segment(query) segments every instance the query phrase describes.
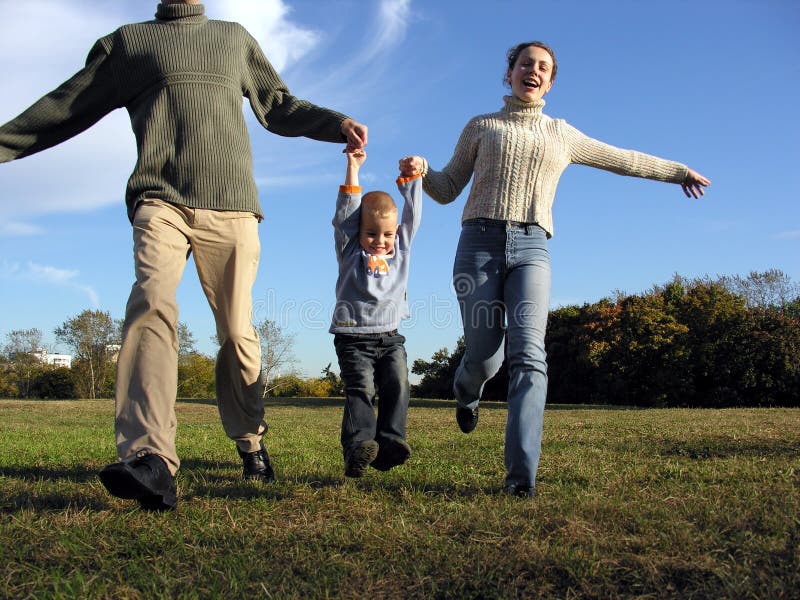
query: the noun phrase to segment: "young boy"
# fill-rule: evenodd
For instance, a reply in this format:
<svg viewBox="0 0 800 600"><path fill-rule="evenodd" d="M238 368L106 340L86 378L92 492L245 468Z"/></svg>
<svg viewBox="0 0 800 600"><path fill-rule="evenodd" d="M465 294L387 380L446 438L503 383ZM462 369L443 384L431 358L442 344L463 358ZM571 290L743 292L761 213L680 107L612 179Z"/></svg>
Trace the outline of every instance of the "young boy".
<svg viewBox="0 0 800 600"><path fill-rule="evenodd" d="M333 334L346 396L341 432L346 477L362 477L370 464L378 470L386 471L405 462L411 453L405 434L409 395L407 356L404 346L405 338L397 332L400 320L408 317L407 288L411 242L420 224L422 189L420 175L397 179L398 188L404 199L402 219L398 226L398 208L386 192L372 191L362 197L358 179L359 169L366 159L365 151L348 147L345 183L340 188L333 222L336 253L339 266L336 294L337 300L330 329ZM372 407L377 393L378 399L377 420Z"/></svg>

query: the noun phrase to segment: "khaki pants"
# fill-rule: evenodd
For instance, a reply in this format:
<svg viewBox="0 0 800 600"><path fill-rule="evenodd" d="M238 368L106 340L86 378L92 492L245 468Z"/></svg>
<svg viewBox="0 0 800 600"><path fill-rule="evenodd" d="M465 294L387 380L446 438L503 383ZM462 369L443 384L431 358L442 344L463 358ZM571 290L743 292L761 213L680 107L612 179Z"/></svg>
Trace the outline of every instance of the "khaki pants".
<svg viewBox="0 0 800 600"><path fill-rule="evenodd" d="M225 432L243 452L257 451L265 428L263 399L261 393L261 354L259 337L252 323L252 294L260 253L257 218L252 213L193 209L156 200L144 200L136 209L133 226L135 273L136 279L127 304L116 381L116 442L119 459L124 460L144 449L163 457L173 475L181 465L175 448L178 345L177 333L178 315L176 291L190 253L194 255L198 276L216 321L217 336L221 345L216 363L216 392L220 416Z"/></svg>

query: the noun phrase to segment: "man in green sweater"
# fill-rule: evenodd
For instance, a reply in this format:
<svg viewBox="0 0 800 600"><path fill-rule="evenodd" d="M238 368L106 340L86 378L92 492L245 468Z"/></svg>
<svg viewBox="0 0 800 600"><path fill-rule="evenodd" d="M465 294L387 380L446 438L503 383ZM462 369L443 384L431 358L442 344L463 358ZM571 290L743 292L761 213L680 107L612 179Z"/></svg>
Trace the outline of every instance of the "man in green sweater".
<svg viewBox="0 0 800 600"><path fill-rule="evenodd" d="M299 136L361 148L367 144L367 127L344 115L293 97L250 34L239 24L208 19L199 0L171 0L158 5L154 21L126 25L97 41L89 53L85 68L0 128L0 163L21 158L52 147L84 131L113 110L124 107L129 112L139 155L126 189L127 214L133 225L135 280L127 305L116 382L116 442L119 461L104 468L99 476L110 494L138 501L145 509L164 510L176 506L175 474L181 464L175 450L177 367L177 288L189 255L193 254L199 278L215 318L220 347L216 367L217 402L224 431L236 443L246 478L270 482L275 478L262 438L266 431L262 396L260 343L252 321L252 295L260 249L257 226L263 215L258 199L249 138L242 111L243 98L247 98L256 117L267 130L283 136Z"/></svg>

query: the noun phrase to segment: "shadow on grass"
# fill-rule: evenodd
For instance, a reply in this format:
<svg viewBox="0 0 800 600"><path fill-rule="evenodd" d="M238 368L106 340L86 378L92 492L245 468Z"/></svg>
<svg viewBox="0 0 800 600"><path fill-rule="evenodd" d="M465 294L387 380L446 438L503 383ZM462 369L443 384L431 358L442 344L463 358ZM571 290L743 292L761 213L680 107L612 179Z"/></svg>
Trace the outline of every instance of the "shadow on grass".
<svg viewBox="0 0 800 600"><path fill-rule="evenodd" d="M184 481L182 497L187 498L267 499L280 500L291 498L298 487L306 487L312 490L333 489L354 486L363 491L389 493L400 499L410 491L436 497L451 498L468 498L483 494L495 495L499 493L499 486L486 488L460 486L453 484L402 481L382 478L382 472L372 469L362 478L355 479L342 476L332 476L327 472L306 471L287 476L282 475L279 470L276 474L277 480L273 485L256 482L247 482L242 479L239 464L232 469L231 464L204 460L188 459L182 462L181 475Z"/></svg>
<svg viewBox="0 0 800 600"><path fill-rule="evenodd" d="M62 479L78 483L83 483L97 480L99 469L91 469L81 466L69 468L53 468L30 466L32 467L0 467L0 477L14 478L32 482L43 480L60 480Z"/></svg>
<svg viewBox="0 0 800 600"><path fill-rule="evenodd" d="M82 494L79 489L64 491L51 490L23 491L14 488L20 487L28 488L33 484L44 482L53 483L55 487L62 487L70 483L78 485L99 482L97 470L84 467L76 467L59 469L36 467L2 467L0 471L0 477L7 478L0 500L0 513L13 513L22 510L50 511L77 510L89 509L94 510L108 510L109 505L87 494ZM12 480L16 480L18 484L12 485Z"/></svg>
<svg viewBox="0 0 800 600"><path fill-rule="evenodd" d="M237 465L213 461L185 460L177 478L179 503L195 500L249 500L288 501L297 498L304 488L312 491L353 488L365 493L387 494L398 502L406 501L410 494L442 499L470 499L482 496L501 496L500 486L481 487L437 482L416 482L384 478L381 472L370 470L364 478L353 479L312 471L300 473L284 478L278 472L278 481L273 484L243 481ZM0 471L1 476L9 479L0 496L0 514L13 514L22 511L34 511L40 513L71 511L107 511L115 508L116 499L106 493L99 482L96 470L79 467L70 469L7 468ZM59 488L70 482L75 486L61 491L52 488L31 490L31 485L43 481L53 481ZM135 501L125 501L124 512L141 510ZM96 483L93 489L82 493L82 484Z"/></svg>
<svg viewBox="0 0 800 600"><path fill-rule="evenodd" d="M334 407L344 407L344 397L270 397L265 399L265 405L268 409L272 407L317 408ZM645 410L640 407L609 405L575 404L546 404L546 410ZM434 408L452 411L455 407L455 399L439 399L411 398L410 407ZM506 409L508 403L501 401L485 400L480 403L481 409L493 410ZM178 400L179 403L196 404L216 406L215 399L183 398Z"/></svg>
<svg viewBox="0 0 800 600"><path fill-rule="evenodd" d="M699 460L742 457L759 458L779 458L795 459L800 458L800 447L790 444L786 444L784 440L773 440L757 439L751 440L704 436L704 438L697 440L665 440L655 441L653 447L656 453L662 456L672 456Z"/></svg>
<svg viewBox="0 0 800 600"><path fill-rule="evenodd" d="M0 513L10 514L25 510L33 510L39 512L61 512L65 510L90 510L97 511L108 510L111 506L106 502L100 501L94 498L82 495L69 495L60 493L33 494L29 493L19 493L0 498Z"/></svg>

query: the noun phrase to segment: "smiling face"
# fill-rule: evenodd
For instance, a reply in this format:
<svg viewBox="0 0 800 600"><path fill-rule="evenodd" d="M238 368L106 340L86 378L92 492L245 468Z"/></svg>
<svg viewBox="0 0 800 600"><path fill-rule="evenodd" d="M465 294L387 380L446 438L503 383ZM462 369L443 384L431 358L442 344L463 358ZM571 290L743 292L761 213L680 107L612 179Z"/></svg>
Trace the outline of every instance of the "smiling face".
<svg viewBox="0 0 800 600"><path fill-rule="evenodd" d="M536 46L528 46L521 50L512 68L507 71L506 78L510 85L514 96L524 102L534 102L539 100L551 89L554 67L554 62L549 52L543 48Z"/></svg>
<svg viewBox="0 0 800 600"><path fill-rule="evenodd" d="M370 211L366 211L362 210L359 237L359 241L362 248L369 254L379 256L383 256L393 253L398 226L397 219L397 212L387 214L383 216Z"/></svg>
<svg viewBox="0 0 800 600"><path fill-rule="evenodd" d="M391 197L387 193L379 191L372 191L364 195L362 199L359 233L359 242L362 248L371 255L382 256L389 255L393 253L397 235L398 223L398 209Z"/></svg>

